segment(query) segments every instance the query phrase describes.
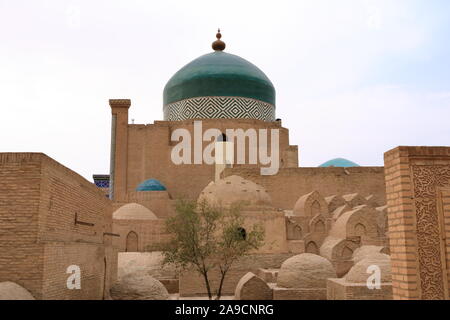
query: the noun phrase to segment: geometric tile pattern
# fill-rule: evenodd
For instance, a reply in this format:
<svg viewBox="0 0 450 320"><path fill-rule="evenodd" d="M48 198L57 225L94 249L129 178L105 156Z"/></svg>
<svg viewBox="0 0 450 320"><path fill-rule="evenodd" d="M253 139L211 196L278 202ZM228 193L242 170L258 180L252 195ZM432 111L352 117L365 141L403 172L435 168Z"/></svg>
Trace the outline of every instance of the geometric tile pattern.
<svg viewBox="0 0 450 320"><path fill-rule="evenodd" d="M104 175L97 174L93 175L94 184L98 187L101 188L109 188L110 186L110 176L108 175Z"/></svg>
<svg viewBox="0 0 450 320"><path fill-rule="evenodd" d="M95 185L100 188L109 188L109 180L102 180L98 181L95 181Z"/></svg>
<svg viewBox="0 0 450 320"><path fill-rule="evenodd" d="M219 118L232 119L254 119L266 121L275 121L275 106L265 102L249 98L237 97L197 97L183 100L164 106L164 120L169 121L178 121L192 119L215 119Z"/></svg>

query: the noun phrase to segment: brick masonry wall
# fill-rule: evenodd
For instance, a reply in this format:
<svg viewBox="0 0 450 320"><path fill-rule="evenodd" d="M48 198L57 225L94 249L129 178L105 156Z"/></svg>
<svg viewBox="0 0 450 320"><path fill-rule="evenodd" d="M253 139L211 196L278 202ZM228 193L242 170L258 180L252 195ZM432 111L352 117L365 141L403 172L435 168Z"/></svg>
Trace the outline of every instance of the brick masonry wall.
<svg viewBox="0 0 450 320"><path fill-rule="evenodd" d="M171 159L171 150L179 142L170 142L171 135L174 130L181 128L188 130L193 138L194 134L194 121L157 121L153 124L145 125L128 125L127 137L127 157L125 167L116 162L116 177L123 176L123 170L126 170L127 192L133 192L140 183L147 179L154 178L159 180L163 183L174 198L184 197L190 199L196 199L201 191L215 178L215 166L205 164L175 165ZM216 128L224 132L228 129L280 129L280 166L297 166L296 146L289 146L289 134L287 129L281 127L280 123L276 122L269 123L262 121L243 119L236 120L232 119L211 119L202 121L203 132L211 128ZM126 194L117 189L115 200L121 202L126 200ZM204 149L211 142L203 142ZM118 143L121 138L117 135L116 139ZM256 165L245 165L252 167ZM194 145L192 141L192 150Z"/></svg>
<svg viewBox="0 0 450 320"><path fill-rule="evenodd" d="M380 289L370 290L365 283L350 283L343 279L327 279L327 300L392 300L392 285L389 283L382 283Z"/></svg>
<svg viewBox="0 0 450 320"><path fill-rule="evenodd" d="M442 147L399 147L385 153L385 158L386 189L388 209L389 241L391 254L393 295L395 299L448 299L448 272L447 267L450 248L448 239L449 233L450 212L446 210L447 206L447 193L442 191L450 187L450 148Z"/></svg>
<svg viewBox="0 0 450 320"><path fill-rule="evenodd" d="M165 220L114 220L113 232L120 235L120 238L115 239L119 252L126 252L126 247L127 237L130 232L135 232L138 237L138 248L139 252L143 252L150 251L151 247L167 241L169 237L165 230Z"/></svg>
<svg viewBox="0 0 450 320"><path fill-rule="evenodd" d="M273 210L270 208L261 208L258 210L254 208L247 208L242 211L242 215L244 218L244 229L251 230L256 224L264 228L264 245L256 251L260 254L279 254L288 253L289 251L286 233L285 216L283 212L278 212Z"/></svg>
<svg viewBox="0 0 450 320"><path fill-rule="evenodd" d="M274 200L275 207L291 210L299 197L312 191L317 190L326 196L336 194L342 194L360 192L364 197L373 194L384 200L385 196L384 171L382 167L332 168L298 168L297 146L289 146L289 131L276 122L270 123L255 120L211 119L202 121L203 132L211 128L216 128L224 132L228 129L280 129L280 165L282 169L276 176L260 176L260 165L235 165L233 169L226 169L225 175L237 174L261 184L266 187ZM171 150L179 142L171 142L170 138L174 130L182 128L188 130L193 138L194 121L157 121L153 124L145 125L128 125L127 136L127 158L120 163L116 163L115 177L124 177L123 171L126 171L126 192L116 190L114 201L119 202L131 202L127 197L127 193L133 193L138 185L146 179L154 178L160 180L167 188L173 199L180 198L197 199L199 194L215 177L215 167L211 165L175 165L171 159ZM160 217L165 217L160 212L164 213L163 208L155 207L155 213ZM124 138L116 137L117 143L124 143ZM210 142L203 142L203 148L207 146ZM245 158L248 160L248 150ZM194 149L194 143L190 146Z"/></svg>
<svg viewBox="0 0 450 320"><path fill-rule="evenodd" d="M44 268L43 277L44 281L43 292L43 299L68 299L72 300L77 299L102 299L104 295L107 296L110 283L110 275L105 274L105 267L108 268L105 262L106 254L105 247L90 243L74 243L53 242L44 244ZM66 273L67 268L72 265L76 265L80 267L81 273L81 290L67 290L67 280L70 274Z"/></svg>
<svg viewBox="0 0 450 320"><path fill-rule="evenodd" d="M345 195L343 194L358 193L365 197L372 194L376 196L383 201L385 200L385 192L384 167L365 167L343 168L284 168L279 171L277 175L271 176L261 176L259 169L239 168L225 169L223 176L237 175L261 185L265 188L272 198L273 206L287 210L292 210L295 204L300 197L315 190L325 197L337 194Z"/></svg>
<svg viewBox="0 0 450 320"><path fill-rule="evenodd" d="M0 282L7 281L13 281L26 288L37 298L42 297L43 247L37 244L38 235L39 205L41 177L41 158L33 154L26 155L14 154L0 154Z"/></svg>
<svg viewBox="0 0 450 320"><path fill-rule="evenodd" d="M0 230L9 229L17 232L8 231L8 237L1 236L0 244L2 253L0 263L0 281L15 281L27 288L37 299L102 299L105 292L109 291L110 284L115 280L117 268L117 251L112 246L111 237L106 234L112 232L112 204L97 187L74 172L66 168L43 154L26 154L0 154L0 176L2 176L0 209L2 213L1 217ZM70 265L77 265L81 267L81 290L68 290L66 284L69 275L65 272ZM25 258L25 252L35 252L26 259L33 260L29 263L18 263ZM16 270L9 269L8 265L16 265ZM16 280L29 278L33 275L32 281ZM105 272L105 258L107 267Z"/></svg>

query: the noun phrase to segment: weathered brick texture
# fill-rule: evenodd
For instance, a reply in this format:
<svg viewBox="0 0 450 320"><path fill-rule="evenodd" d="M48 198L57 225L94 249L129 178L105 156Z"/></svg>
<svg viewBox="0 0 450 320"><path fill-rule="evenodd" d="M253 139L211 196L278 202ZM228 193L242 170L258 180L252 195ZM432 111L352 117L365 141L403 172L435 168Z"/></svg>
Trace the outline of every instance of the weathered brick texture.
<svg viewBox="0 0 450 320"><path fill-rule="evenodd" d="M37 153L1 153L0 158L0 281L13 281L26 288L38 299L101 299L108 293L111 282L115 280L117 269L117 250L113 248L110 233L112 233L112 204L97 187L80 176L43 154ZM69 290L66 285L69 275L65 272L70 265L78 265L81 269L81 290Z"/></svg>
<svg viewBox="0 0 450 320"><path fill-rule="evenodd" d="M120 235L120 237L114 239L115 247L117 247L120 253L130 251L127 247L127 237L131 231L137 235L137 248L139 252L154 251L157 246L168 241L170 237L165 228L165 220L114 220L114 233Z"/></svg>
<svg viewBox="0 0 450 320"><path fill-rule="evenodd" d="M335 167L323 168L309 168L305 167L289 168L281 168L277 175L269 176L261 175L259 169L252 168L234 167L236 168L225 169L222 175L225 177L233 175L237 175L254 182L264 187L270 195L274 206L291 211L300 196L307 194L314 190L318 191L322 196L341 195L358 193L364 196L373 195L377 197L383 204L385 199L384 167L364 167L342 168Z"/></svg>
<svg viewBox="0 0 450 320"><path fill-rule="evenodd" d="M184 129L189 131L193 139L194 135L194 120L178 121L156 121L152 124L143 125L133 124L127 124L127 107L111 105L113 115L117 120L115 130L115 148L113 152L115 161L113 178L114 184L114 201L121 202L126 202L127 194L133 192L139 184L147 179L154 178L162 182L174 198L180 198L197 199L200 193L215 177L215 165L195 165L191 156L192 164L175 165L171 158L171 149L179 143L171 140L171 134L178 129ZM270 122L248 119L203 119L202 124L203 132L211 128L218 129L223 133L228 129L241 129L245 131L249 129L279 129L279 148L280 152L279 159L280 167L298 167L297 146L289 145L289 134L288 129L281 127L281 122ZM262 164L249 164L249 151L248 146L245 151L246 164L236 166L259 168ZM203 141L202 150L212 142L210 141ZM235 164L237 159L237 148L235 144ZM271 138L267 143L270 149ZM158 209L154 212L159 216Z"/></svg>

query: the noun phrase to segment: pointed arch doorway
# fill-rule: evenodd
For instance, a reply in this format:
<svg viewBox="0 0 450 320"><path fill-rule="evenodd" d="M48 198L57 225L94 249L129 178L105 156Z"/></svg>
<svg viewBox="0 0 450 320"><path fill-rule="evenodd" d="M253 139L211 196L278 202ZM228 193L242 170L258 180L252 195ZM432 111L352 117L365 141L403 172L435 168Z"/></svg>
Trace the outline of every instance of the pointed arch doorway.
<svg viewBox="0 0 450 320"><path fill-rule="evenodd" d="M126 241L126 246L125 251L128 252L138 252L138 236L136 232L132 231L130 231L127 236Z"/></svg>

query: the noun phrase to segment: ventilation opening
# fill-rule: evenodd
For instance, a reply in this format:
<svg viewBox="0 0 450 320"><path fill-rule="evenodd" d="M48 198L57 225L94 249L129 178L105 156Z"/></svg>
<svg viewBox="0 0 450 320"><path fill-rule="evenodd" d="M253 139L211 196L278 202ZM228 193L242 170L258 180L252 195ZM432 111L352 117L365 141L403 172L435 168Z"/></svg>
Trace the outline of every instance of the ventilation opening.
<svg viewBox="0 0 450 320"><path fill-rule="evenodd" d="M237 229L237 234L239 238L239 239L246 240L247 238L247 234L245 229L241 227Z"/></svg>

